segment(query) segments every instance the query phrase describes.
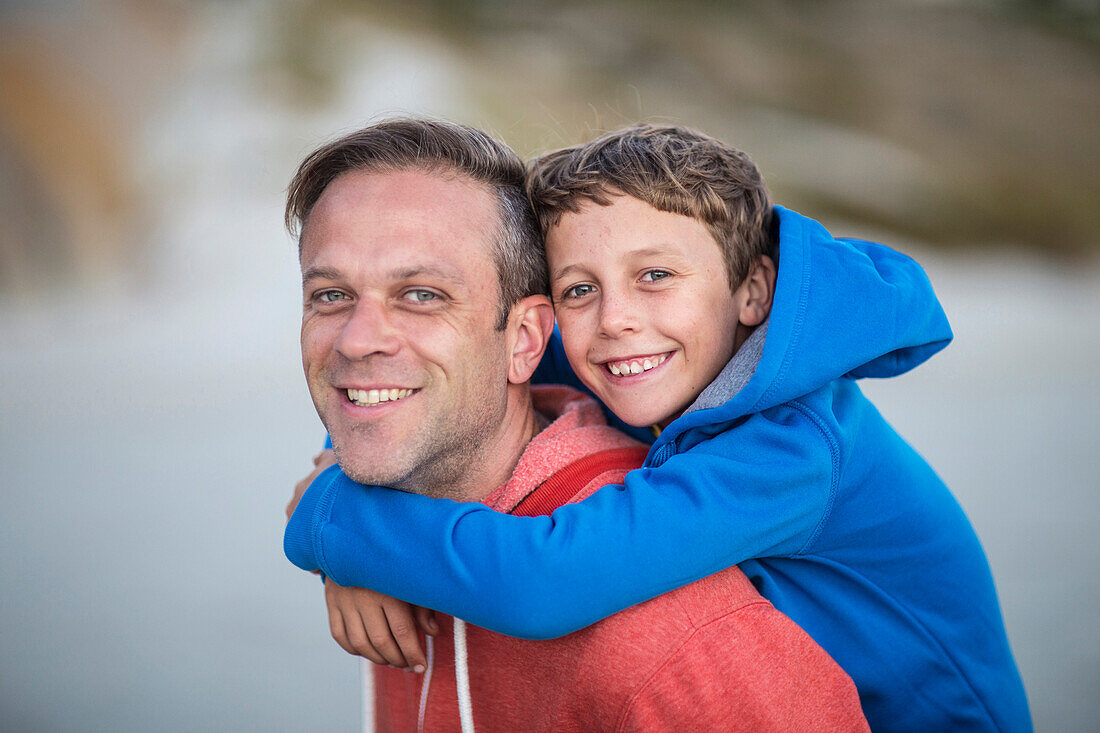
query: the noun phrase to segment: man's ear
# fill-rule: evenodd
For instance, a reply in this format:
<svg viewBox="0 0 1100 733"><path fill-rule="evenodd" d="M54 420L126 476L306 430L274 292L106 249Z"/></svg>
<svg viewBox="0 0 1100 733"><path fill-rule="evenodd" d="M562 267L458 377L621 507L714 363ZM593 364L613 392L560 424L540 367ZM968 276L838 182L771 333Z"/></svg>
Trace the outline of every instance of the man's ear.
<svg viewBox="0 0 1100 733"><path fill-rule="evenodd" d="M777 269L773 260L764 254L753 260L748 274L738 289L737 298L740 302L739 322L746 326L754 327L762 323L768 316L771 310L777 274Z"/></svg>
<svg viewBox="0 0 1100 733"><path fill-rule="evenodd" d="M552 304L545 295L533 295L518 301L513 307L508 320L509 358L508 381L512 384L522 384L528 382L541 359L554 327L554 316Z"/></svg>

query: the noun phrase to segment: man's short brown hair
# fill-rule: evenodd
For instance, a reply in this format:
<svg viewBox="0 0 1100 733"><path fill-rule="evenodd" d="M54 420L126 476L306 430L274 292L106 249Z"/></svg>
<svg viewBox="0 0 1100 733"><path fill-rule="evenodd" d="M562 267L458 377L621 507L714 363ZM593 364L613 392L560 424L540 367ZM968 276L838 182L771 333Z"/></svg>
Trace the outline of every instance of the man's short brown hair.
<svg viewBox="0 0 1100 733"><path fill-rule="evenodd" d="M567 212L576 213L585 200L608 206L615 196L624 194L637 198L659 210L689 216L705 224L720 247L726 263L731 290L741 285L754 258L771 253L769 232L773 212L768 193L757 167L744 153L709 136L686 127L639 124L601 136L590 142L548 153L530 162L527 186L543 235Z"/></svg>
<svg viewBox="0 0 1100 733"><path fill-rule="evenodd" d="M500 312L496 327L503 329L513 305L524 297L537 294L548 294L548 276L537 224L524 188L524 164L516 153L503 143L473 127L437 120L403 117L383 121L351 133L318 148L302 162L289 186L285 214L288 230L299 233L307 224L310 213L326 188L341 174L352 171L385 172L413 169L445 175L462 175L487 186L497 202L499 225L497 232L488 233L500 288Z"/></svg>

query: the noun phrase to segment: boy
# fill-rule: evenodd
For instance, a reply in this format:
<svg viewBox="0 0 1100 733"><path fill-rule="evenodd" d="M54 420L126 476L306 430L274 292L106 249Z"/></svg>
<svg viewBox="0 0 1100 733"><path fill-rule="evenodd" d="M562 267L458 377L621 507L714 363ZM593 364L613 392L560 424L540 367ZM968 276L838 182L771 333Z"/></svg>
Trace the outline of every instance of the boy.
<svg viewBox="0 0 1100 733"><path fill-rule="evenodd" d="M507 517L480 508L380 490L340 490L349 482L337 475L310 488L286 532L296 565L323 570L340 585L369 587L513 636L544 638L569 633L616 611L736 563L771 602L808 632L854 678L872 730L1030 730L1026 698L1009 649L986 559L965 515L930 467L895 433L859 391L856 378L897 376L924 361L951 340L949 326L919 265L879 244L834 239L815 222L770 204L756 167L740 152L689 129L637 126L540 158L532 166L528 189L543 227L562 347L544 362L543 381L570 381L563 354L580 380L626 423L658 434L643 468L628 474L624 487L608 487L543 519ZM378 522L350 529L327 521L350 505ZM768 233L778 228L778 275Z"/></svg>

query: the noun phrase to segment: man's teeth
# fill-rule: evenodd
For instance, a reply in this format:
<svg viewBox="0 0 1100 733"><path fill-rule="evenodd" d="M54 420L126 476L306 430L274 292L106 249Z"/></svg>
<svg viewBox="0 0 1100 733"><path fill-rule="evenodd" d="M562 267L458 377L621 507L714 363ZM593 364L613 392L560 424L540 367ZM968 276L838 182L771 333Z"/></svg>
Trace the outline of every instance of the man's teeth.
<svg viewBox="0 0 1100 733"><path fill-rule="evenodd" d="M626 361L614 363L608 363L607 366L611 373L617 376L638 374L658 366L668 358L667 353L653 357L638 360Z"/></svg>
<svg viewBox="0 0 1100 733"><path fill-rule="evenodd" d="M394 388L392 389L372 389L368 390L348 389L347 393L349 401L359 406L372 406L383 402L394 401L404 398L411 394L415 390Z"/></svg>

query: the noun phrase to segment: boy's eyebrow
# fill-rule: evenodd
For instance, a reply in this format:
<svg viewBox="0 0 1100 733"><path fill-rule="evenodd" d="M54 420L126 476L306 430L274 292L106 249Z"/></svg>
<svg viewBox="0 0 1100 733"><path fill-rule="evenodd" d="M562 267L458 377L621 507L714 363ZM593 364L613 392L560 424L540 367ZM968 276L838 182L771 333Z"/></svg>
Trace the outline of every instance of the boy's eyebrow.
<svg viewBox="0 0 1100 733"><path fill-rule="evenodd" d="M577 264L570 264L557 269L550 273L550 280L555 281L565 276L575 270L583 270L584 268Z"/></svg>
<svg viewBox="0 0 1100 733"><path fill-rule="evenodd" d="M625 253L623 257L641 257L661 255L668 255L671 253L667 249L660 246L651 246L632 250ZM573 263L552 271L550 277L551 281L557 280L567 275L572 271L577 270L586 270L583 266L577 263Z"/></svg>
<svg viewBox="0 0 1100 733"><path fill-rule="evenodd" d="M633 256L645 256L669 254L668 250L659 246L653 246L651 247L641 248L629 251L626 255Z"/></svg>

